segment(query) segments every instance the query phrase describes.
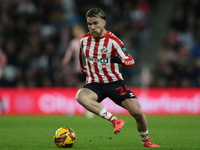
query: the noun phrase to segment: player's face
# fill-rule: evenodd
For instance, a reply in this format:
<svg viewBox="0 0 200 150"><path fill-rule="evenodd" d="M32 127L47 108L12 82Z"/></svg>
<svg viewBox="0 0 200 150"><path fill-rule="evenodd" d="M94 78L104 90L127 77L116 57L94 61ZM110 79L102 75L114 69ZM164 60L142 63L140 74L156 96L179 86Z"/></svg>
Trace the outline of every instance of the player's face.
<svg viewBox="0 0 200 150"><path fill-rule="evenodd" d="M104 26L105 28L106 21L100 18L92 17L88 17L87 20L88 28L90 32L94 38L99 38L105 35L106 32Z"/></svg>

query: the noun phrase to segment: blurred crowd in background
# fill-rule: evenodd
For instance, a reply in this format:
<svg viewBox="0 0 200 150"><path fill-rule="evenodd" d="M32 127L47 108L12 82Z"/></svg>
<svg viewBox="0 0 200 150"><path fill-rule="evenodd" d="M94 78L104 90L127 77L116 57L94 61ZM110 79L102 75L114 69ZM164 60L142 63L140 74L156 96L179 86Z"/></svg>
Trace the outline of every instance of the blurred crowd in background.
<svg viewBox="0 0 200 150"><path fill-rule="evenodd" d="M111 31L117 35L124 43L131 56L137 61L140 49L149 36L150 30L150 25L154 10L156 0L92 0L4 0L0 0L0 49L6 53L8 60L7 64L3 68L3 74L0 80L0 87L55 87L76 86L78 80L76 74L72 71L74 58L65 67L61 62L73 37L72 28L75 24L81 24L85 29L88 32L85 14L91 7L97 6L103 9L107 16L107 20L106 29ZM154 79L149 86L162 87L195 87L200 86L200 10L200 2L196 0L183 0L178 1L169 25L169 29L162 43L163 47L158 56L158 61L155 72L151 73ZM122 69L123 77L128 79L135 74L134 69Z"/></svg>
<svg viewBox="0 0 200 150"><path fill-rule="evenodd" d="M107 16L107 22L106 29L107 29L113 32L123 40L127 48L131 54L136 56L139 49L143 31L148 27L148 23L151 13L151 5L146 1L104 0L95 0L97 1L90 0L84 1L86 0L5 0L0 2L0 16L1 20L0 27L0 48L7 54L8 62L3 68L4 75L1 79L0 86L13 87L36 87L75 86L77 78L72 72L73 64L73 57L71 63L65 66L61 66L61 61L64 56L65 52L69 45L70 41L73 37L72 32L72 26L78 23L83 25L88 32L85 15L88 9L95 6L101 7L105 12Z"/></svg>
<svg viewBox="0 0 200 150"><path fill-rule="evenodd" d="M158 55L158 62L157 62L155 74L153 74L154 79L158 81L153 83L149 86L162 87L200 87L200 10L199 12L200 6L200 1L196 0L181 0L176 3L169 25L168 31L163 39L162 48Z"/></svg>

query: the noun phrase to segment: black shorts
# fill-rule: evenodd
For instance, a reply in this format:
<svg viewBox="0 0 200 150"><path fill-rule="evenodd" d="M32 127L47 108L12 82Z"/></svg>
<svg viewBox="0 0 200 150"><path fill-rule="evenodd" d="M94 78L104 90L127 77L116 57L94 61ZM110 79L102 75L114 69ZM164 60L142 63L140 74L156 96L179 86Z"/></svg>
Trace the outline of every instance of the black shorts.
<svg viewBox="0 0 200 150"><path fill-rule="evenodd" d="M136 98L136 97L132 91L126 86L123 80L120 80L115 82L109 83L90 83L83 86L82 88L87 88L91 90L97 94L98 96L98 101L99 103L105 99L107 97L109 97L112 101L121 106L122 101L126 99L127 98Z"/></svg>

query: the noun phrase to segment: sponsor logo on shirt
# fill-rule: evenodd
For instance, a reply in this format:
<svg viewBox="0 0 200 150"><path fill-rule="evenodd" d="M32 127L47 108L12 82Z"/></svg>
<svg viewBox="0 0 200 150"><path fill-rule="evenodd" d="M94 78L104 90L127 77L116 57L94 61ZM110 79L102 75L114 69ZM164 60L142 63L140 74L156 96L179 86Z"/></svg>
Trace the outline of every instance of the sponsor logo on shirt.
<svg viewBox="0 0 200 150"><path fill-rule="evenodd" d="M91 58L87 57L86 59L89 61L96 62L104 63L108 63L108 58L101 58L99 59L95 58Z"/></svg>

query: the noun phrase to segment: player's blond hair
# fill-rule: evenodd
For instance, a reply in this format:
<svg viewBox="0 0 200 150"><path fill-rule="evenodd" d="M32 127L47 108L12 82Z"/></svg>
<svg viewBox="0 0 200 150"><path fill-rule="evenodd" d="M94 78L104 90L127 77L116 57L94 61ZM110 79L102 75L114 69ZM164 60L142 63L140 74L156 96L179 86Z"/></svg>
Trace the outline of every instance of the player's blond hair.
<svg viewBox="0 0 200 150"><path fill-rule="evenodd" d="M89 17L95 17L100 18L104 20L106 20L106 16L102 9L98 7L94 7L94 8L89 9L86 14L86 19Z"/></svg>

